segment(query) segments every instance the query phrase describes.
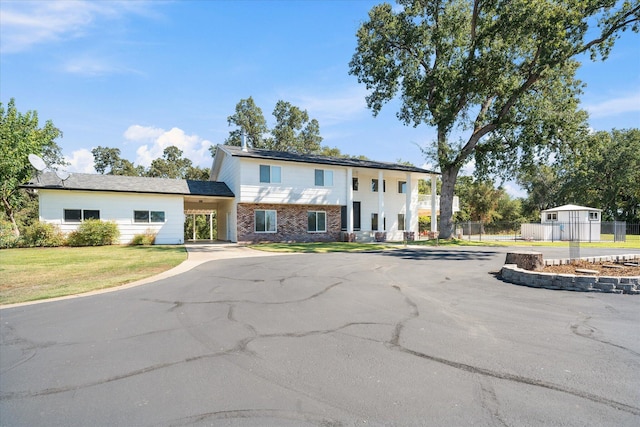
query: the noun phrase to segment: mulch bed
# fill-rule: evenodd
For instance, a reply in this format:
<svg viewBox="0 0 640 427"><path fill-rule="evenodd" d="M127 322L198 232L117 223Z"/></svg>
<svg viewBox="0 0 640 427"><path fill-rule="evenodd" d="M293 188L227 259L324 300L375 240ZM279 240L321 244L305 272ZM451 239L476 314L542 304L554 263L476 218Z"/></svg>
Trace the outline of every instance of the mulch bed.
<svg viewBox="0 0 640 427"><path fill-rule="evenodd" d="M585 269L598 271L597 275L618 277L623 276L640 276L640 266L635 267L631 266L625 266L621 264L609 263L591 263L583 260L579 260L570 265L552 266L546 266L542 271L544 272L560 274L593 275L593 273L586 273L576 272L576 269ZM604 266L616 266L616 268L609 268Z"/></svg>

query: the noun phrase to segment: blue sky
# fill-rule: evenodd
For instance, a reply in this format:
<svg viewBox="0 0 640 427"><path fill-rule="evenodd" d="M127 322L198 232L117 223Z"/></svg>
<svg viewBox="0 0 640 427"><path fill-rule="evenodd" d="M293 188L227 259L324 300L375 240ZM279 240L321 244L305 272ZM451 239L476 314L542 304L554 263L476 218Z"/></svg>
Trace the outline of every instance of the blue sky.
<svg viewBox="0 0 640 427"><path fill-rule="evenodd" d="M357 28L367 17L367 12L380 1L355 0L311 1L61 1L0 1L0 102L15 98L19 111L37 110L41 121L51 119L65 134L58 142L70 164L69 171L94 172L90 150L98 145L120 148L123 157L147 167L168 145L177 145L196 165L210 167L209 145L222 143L231 129L226 120L239 100L252 96L271 127L273 107L280 98L304 109L319 122L324 145L338 148L344 153L385 161L405 160L421 166L426 162L418 146L430 145L436 133L428 126L406 127L396 119L397 104L389 103L375 119L365 105L366 90L348 71L348 64L355 49ZM578 77L588 85L582 98L583 108L590 112L590 126L597 131L640 126L640 35L626 31L606 62L584 61Z"/></svg>

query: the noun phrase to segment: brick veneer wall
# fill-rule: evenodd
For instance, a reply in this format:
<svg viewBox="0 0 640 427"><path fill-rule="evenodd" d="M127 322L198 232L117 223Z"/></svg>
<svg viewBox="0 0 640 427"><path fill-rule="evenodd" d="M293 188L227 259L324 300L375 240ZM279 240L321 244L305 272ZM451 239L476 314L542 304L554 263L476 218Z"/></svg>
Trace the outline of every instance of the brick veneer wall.
<svg viewBox="0 0 640 427"><path fill-rule="evenodd" d="M306 242L339 241L341 229L341 206L315 205L291 205L269 204L247 204L243 203L237 205L238 243L277 242ZM277 210L277 233L255 233L254 210ZM308 225L308 211L326 211L327 223L327 233L311 233L307 231Z"/></svg>

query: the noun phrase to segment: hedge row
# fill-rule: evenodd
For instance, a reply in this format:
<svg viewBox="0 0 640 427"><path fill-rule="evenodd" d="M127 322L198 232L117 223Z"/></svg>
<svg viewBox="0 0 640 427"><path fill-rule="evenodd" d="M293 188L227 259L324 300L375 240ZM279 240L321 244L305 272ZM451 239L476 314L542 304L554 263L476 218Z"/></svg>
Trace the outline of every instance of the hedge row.
<svg viewBox="0 0 640 427"><path fill-rule="evenodd" d="M116 223L112 221L106 222L98 220L88 220L81 223L76 230L65 236L58 227L52 224L41 222L37 222L25 228L19 238L15 236L10 222L6 221L0 221L0 248L31 247L84 246L99 246L117 244L120 233Z"/></svg>

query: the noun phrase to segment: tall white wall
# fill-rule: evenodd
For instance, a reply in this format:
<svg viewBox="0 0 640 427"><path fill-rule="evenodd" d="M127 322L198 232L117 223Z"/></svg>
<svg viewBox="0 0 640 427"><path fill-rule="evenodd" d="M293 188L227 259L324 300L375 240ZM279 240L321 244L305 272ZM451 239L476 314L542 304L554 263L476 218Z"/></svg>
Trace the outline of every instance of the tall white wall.
<svg viewBox="0 0 640 427"><path fill-rule="evenodd" d="M148 229L156 233L156 244L184 244L183 231L184 226L183 195L162 195L104 192L93 192L54 190L39 190L40 220L46 222L58 225L65 234L78 228L79 223L64 223L64 209L100 210L100 220L107 221L115 221L120 230L120 243L125 244L130 242L135 234L144 234ZM135 223L133 216L134 210L165 211L165 223Z"/></svg>

